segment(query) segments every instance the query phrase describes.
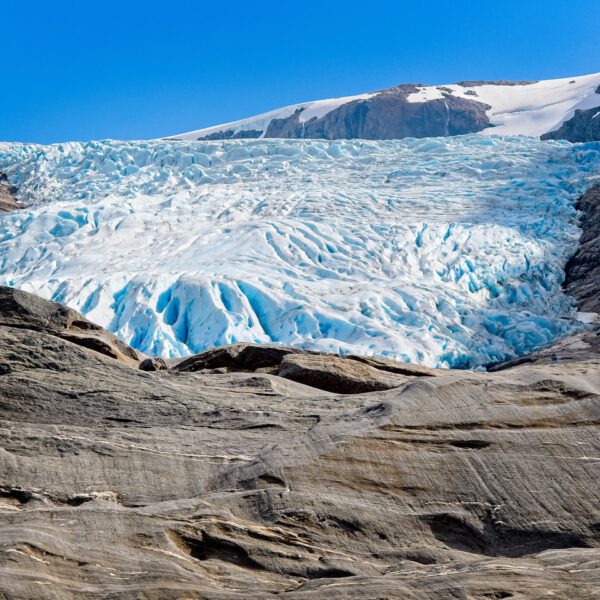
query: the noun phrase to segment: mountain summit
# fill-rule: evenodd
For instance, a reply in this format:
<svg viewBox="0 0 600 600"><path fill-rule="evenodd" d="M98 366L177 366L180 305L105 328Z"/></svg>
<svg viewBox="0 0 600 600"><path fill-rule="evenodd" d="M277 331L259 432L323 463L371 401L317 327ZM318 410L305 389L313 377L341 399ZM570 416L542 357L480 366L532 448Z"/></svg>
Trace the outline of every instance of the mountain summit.
<svg viewBox="0 0 600 600"><path fill-rule="evenodd" d="M245 119L177 135L171 139L202 140L258 138L377 139L395 139L409 137L449 136L476 133L504 135L524 135L581 142L600 139L600 84L600 73L578 77L534 82L488 81L465 81L447 85L404 84L373 93L295 104Z"/></svg>

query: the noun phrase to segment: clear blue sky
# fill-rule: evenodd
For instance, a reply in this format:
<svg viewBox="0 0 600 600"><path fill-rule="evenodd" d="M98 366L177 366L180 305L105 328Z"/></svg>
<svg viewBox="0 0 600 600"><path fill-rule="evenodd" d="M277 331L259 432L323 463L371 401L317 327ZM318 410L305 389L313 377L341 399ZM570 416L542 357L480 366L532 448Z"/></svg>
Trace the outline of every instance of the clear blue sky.
<svg viewBox="0 0 600 600"><path fill-rule="evenodd" d="M2 3L2 71L0 75L0 140L45 142L113 138L150 138L198 128L240 118L295 102L366 92L405 82L447 83L463 79L542 79L600 72L600 2L596 0L409 0L321 0L285 1L236 0L148 2L8 0Z"/></svg>

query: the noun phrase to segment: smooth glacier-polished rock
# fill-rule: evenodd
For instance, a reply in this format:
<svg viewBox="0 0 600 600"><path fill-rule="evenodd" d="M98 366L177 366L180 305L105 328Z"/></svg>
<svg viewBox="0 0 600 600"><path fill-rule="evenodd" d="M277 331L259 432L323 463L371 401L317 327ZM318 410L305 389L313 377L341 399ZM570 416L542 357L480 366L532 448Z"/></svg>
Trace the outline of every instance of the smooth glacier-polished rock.
<svg viewBox="0 0 600 600"><path fill-rule="evenodd" d="M221 352L221 360L243 360L243 369L212 362L213 372L170 369L147 372L58 336L50 318L47 329L38 325L58 308L53 304L33 298L23 318L0 302L0 599L95 599L106 598L165 599L286 598L535 599L543 597L594 599L600 586L600 490L596 484L600 459L600 360L526 365L494 373L425 370L395 362L364 359L372 370L405 378L395 389L339 395L268 373L275 352L250 352L251 346ZM280 355L281 363L295 357L329 363L360 364L360 360L304 353Z"/></svg>

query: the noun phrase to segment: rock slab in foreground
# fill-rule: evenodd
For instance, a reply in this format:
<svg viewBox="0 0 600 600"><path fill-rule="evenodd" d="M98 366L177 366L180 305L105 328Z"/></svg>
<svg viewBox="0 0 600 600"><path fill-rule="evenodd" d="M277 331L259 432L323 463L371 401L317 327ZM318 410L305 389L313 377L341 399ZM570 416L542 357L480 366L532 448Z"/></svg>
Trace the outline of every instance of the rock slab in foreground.
<svg viewBox="0 0 600 600"><path fill-rule="evenodd" d="M218 347L176 362L172 368L179 372L219 373L236 372L256 372L267 373L308 385L321 390L345 394L351 394L385 390L395 388L407 382L411 377L424 376L434 376L445 371L420 366L408 365L389 360L355 356L340 356L304 350L282 345L256 345L243 343ZM168 369L167 363L161 359L147 359L140 364L141 370L154 371Z"/></svg>
<svg viewBox="0 0 600 600"><path fill-rule="evenodd" d="M3 289L0 305L0 599L106 599L342 598L469 599L597 598L600 587L600 441L600 360L527 365L491 374L454 371L419 372L419 368L375 359L343 359L310 353L281 353L274 368L276 351L241 345L155 371L148 372L65 338L71 312L36 298ZM290 361L314 372L353 372L354 362L402 379L393 389L340 395L271 374Z"/></svg>
<svg viewBox="0 0 600 600"><path fill-rule="evenodd" d="M137 366L143 355L129 346L107 331L88 320L76 311L60 304L47 301L35 295L8 287L0 286L0 326L16 328L45 333L66 340L129 364Z"/></svg>

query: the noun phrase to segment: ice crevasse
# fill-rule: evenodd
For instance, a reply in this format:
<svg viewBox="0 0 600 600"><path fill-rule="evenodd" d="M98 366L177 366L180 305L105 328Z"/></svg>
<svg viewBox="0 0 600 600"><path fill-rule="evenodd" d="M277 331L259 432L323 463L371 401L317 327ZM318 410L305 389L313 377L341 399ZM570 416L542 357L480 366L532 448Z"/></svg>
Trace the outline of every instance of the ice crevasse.
<svg viewBox="0 0 600 600"><path fill-rule="evenodd" d="M600 175L600 145L545 142L525 137L474 136L389 141L245 140L210 142L95 142L48 145L0 144L0 167L29 207L0 217L0 281L70 305L146 354L177 357L235 341L274 342L333 352L381 355L432 366L475 367L525 353L579 327L573 305L561 290L565 263L575 250L579 233L574 200Z"/></svg>

